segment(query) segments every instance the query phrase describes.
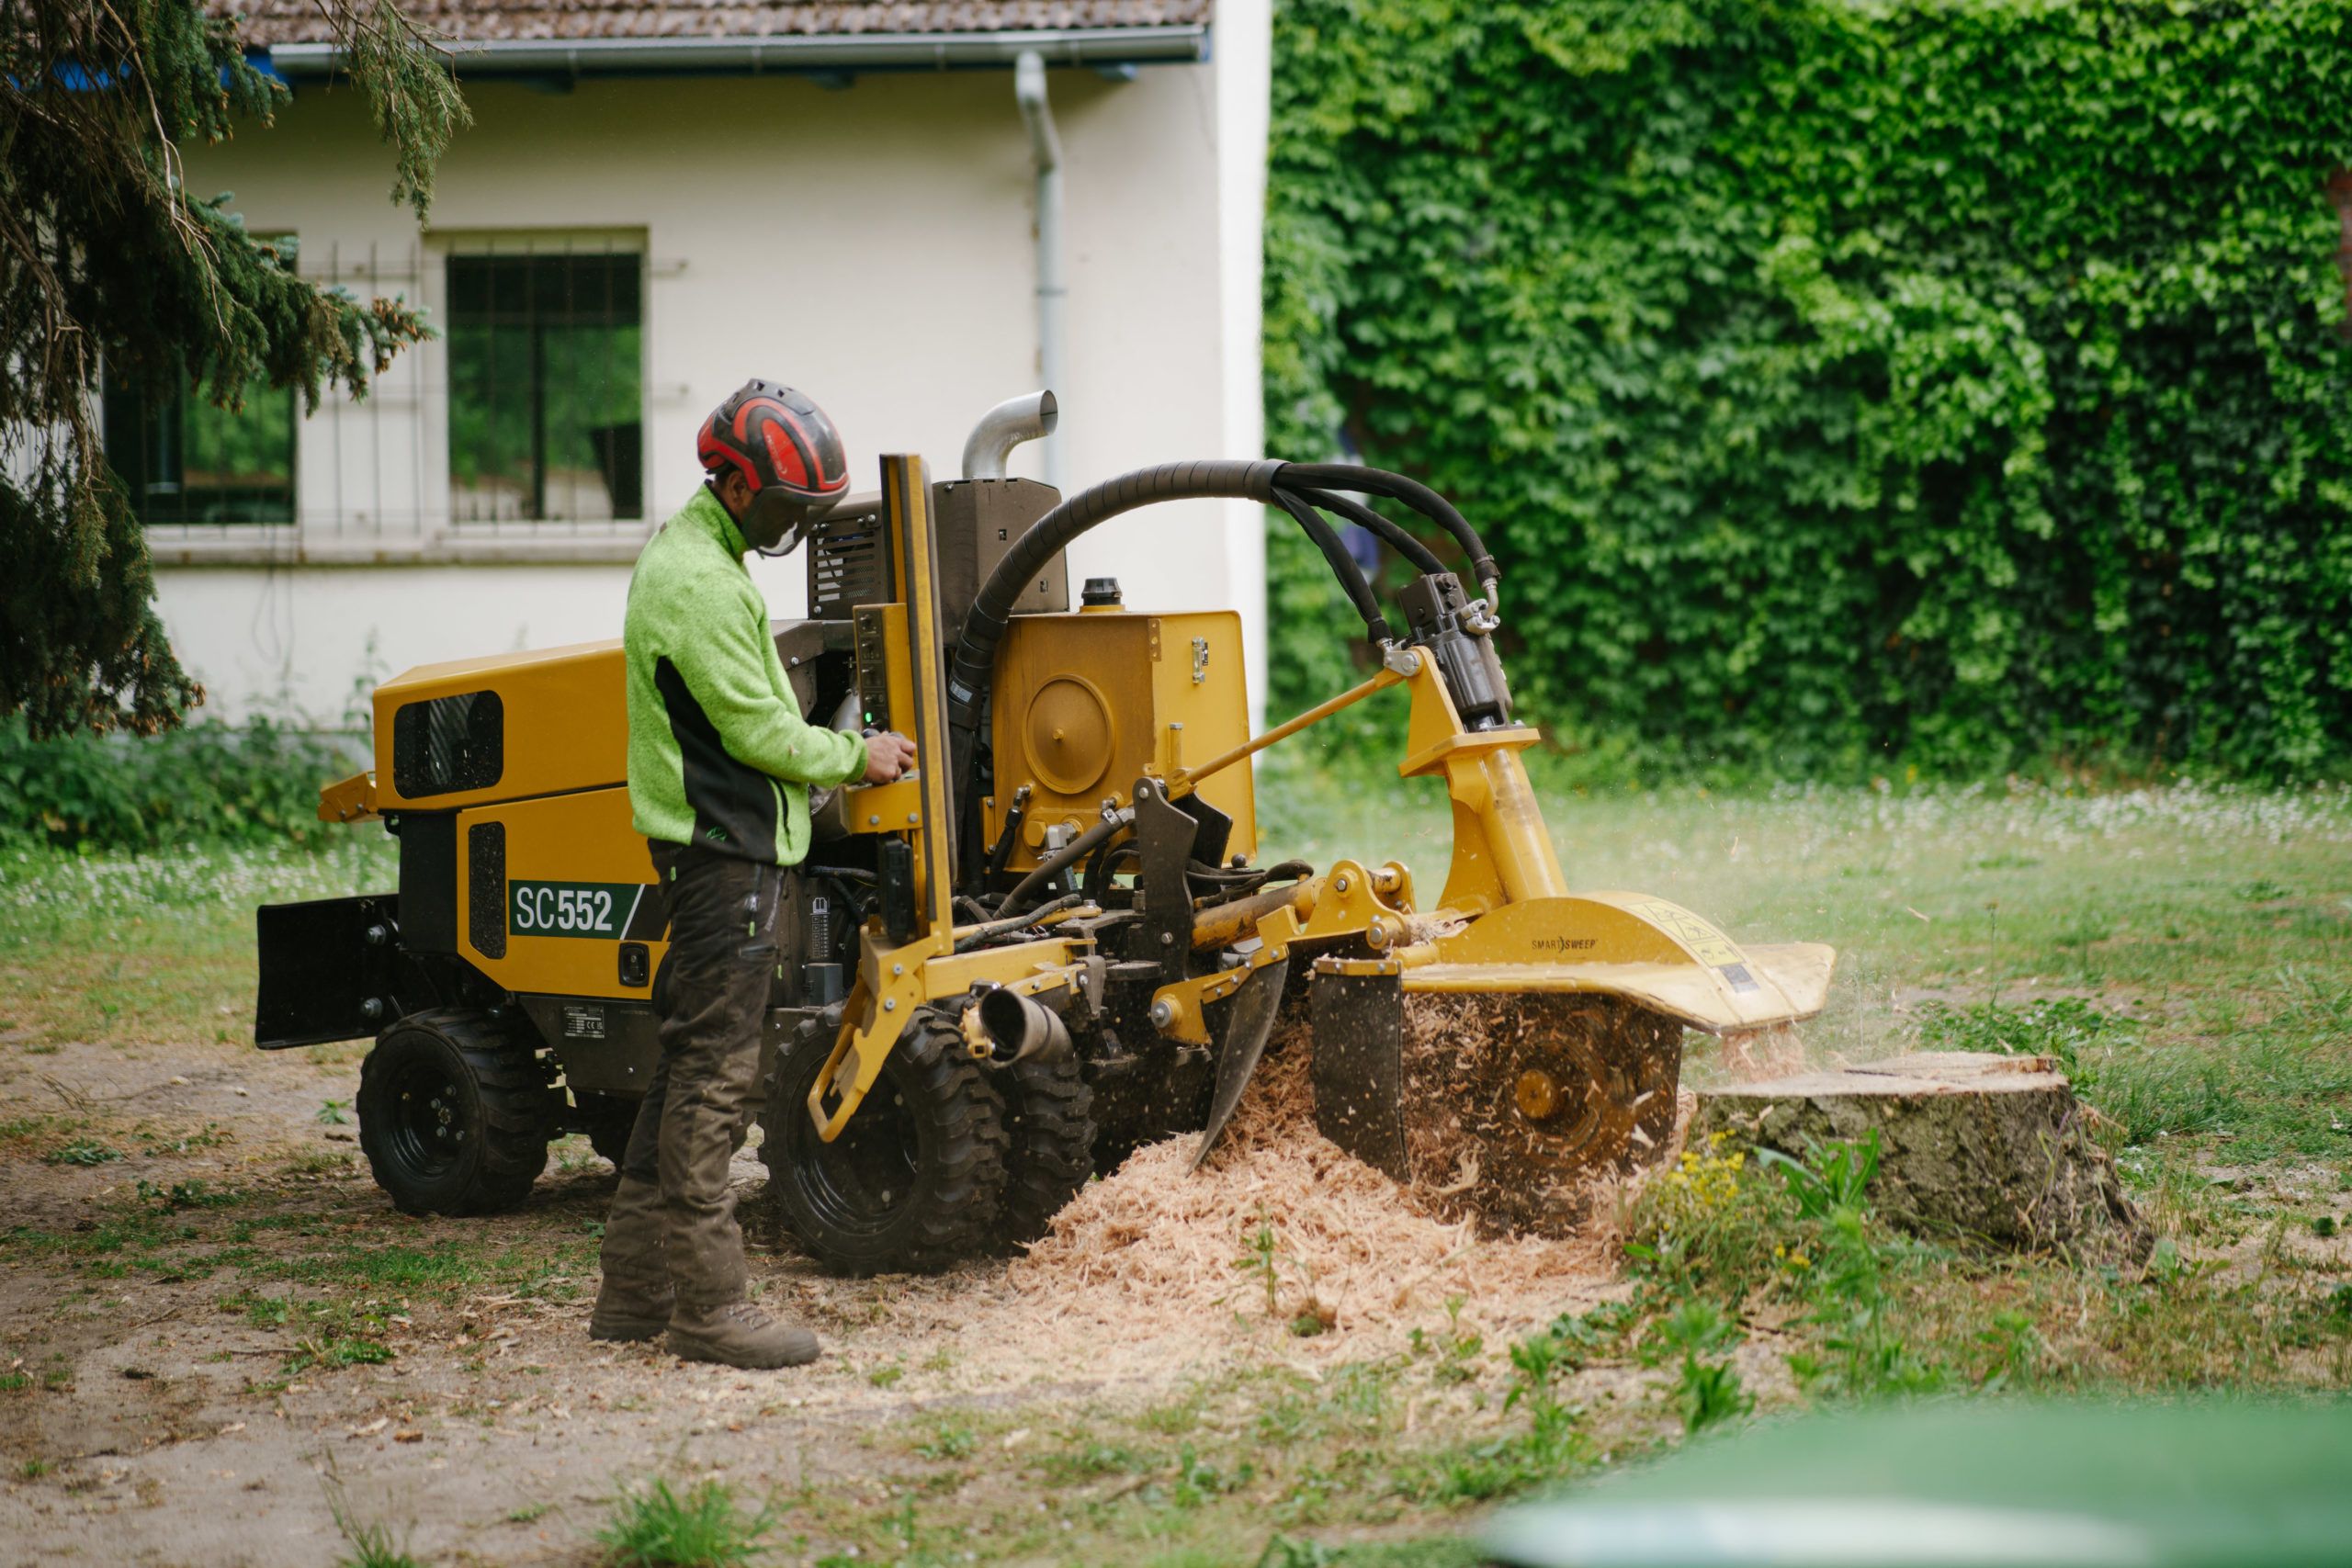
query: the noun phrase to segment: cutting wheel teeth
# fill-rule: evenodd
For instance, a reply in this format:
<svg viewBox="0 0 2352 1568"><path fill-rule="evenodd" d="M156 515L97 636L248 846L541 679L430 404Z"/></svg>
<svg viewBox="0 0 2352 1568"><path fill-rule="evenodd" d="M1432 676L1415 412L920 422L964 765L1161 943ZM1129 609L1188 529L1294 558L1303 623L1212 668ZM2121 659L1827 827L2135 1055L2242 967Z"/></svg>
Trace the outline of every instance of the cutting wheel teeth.
<svg viewBox="0 0 2352 1568"><path fill-rule="evenodd" d="M1443 1217L1473 1219L1483 1234L1567 1235L1589 1216L1596 1180L1630 1172L1662 1156L1674 1129L1683 1025L1622 998L1555 993L1393 993L1394 1022L1381 1017L1379 1005L1329 1021L1394 1039L1395 1057L1381 1059L1372 1078L1341 1085L1328 1075L1324 1055L1333 1044L1317 1022L1317 1120L1329 1137L1402 1181ZM1365 1094L1394 1084L1394 1105L1367 1114ZM1363 1063L1368 1055L1353 1043L1329 1052L1334 1062Z"/></svg>

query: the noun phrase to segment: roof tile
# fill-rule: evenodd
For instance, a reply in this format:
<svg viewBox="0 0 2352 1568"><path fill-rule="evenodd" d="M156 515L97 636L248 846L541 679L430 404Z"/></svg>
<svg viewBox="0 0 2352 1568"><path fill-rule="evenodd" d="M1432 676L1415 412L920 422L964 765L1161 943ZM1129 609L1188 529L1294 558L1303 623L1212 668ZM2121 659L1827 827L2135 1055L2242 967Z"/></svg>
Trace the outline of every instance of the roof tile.
<svg viewBox="0 0 2352 1568"><path fill-rule="evenodd" d="M1202 24L1209 21L1214 0L892 0L865 5L840 0L772 0L761 5L723 0L675 0L650 5L630 0L405 0L408 17L434 34L462 42L625 39L982 32ZM260 46L331 41L333 34L315 0L249 0L233 7L215 2L211 9L239 11L245 42Z"/></svg>

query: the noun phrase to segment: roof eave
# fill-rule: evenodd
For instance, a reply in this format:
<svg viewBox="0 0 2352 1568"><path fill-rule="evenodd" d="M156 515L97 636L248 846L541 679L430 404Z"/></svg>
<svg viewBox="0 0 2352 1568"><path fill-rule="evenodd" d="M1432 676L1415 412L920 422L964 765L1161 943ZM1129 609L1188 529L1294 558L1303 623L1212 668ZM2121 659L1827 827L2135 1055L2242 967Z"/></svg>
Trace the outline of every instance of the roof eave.
<svg viewBox="0 0 2352 1568"><path fill-rule="evenodd" d="M449 45L451 64L460 77L505 74L583 76L602 73L824 72L1009 67L1023 52L1035 51L1050 64L1082 66L1200 62L1208 58L1208 26L1194 24L940 33L796 34L736 37L492 40ZM330 75L344 64L342 51L331 42L280 44L266 51L271 64L290 79Z"/></svg>

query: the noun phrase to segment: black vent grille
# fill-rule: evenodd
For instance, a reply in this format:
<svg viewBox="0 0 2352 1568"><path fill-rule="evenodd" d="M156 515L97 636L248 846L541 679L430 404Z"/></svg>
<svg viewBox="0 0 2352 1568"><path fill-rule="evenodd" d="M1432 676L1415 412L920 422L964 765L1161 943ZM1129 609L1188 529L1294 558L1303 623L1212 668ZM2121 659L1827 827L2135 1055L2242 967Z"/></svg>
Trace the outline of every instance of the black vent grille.
<svg viewBox="0 0 2352 1568"><path fill-rule="evenodd" d="M395 712L393 727L393 772L395 787L401 797L414 799L494 785L503 775L503 702L497 692L485 690L404 705Z"/></svg>
<svg viewBox="0 0 2352 1568"><path fill-rule="evenodd" d="M469 885L469 934L471 946L488 959L504 958L507 949L507 924L506 836L503 823L489 822L471 825L468 831Z"/></svg>
<svg viewBox="0 0 2352 1568"><path fill-rule="evenodd" d="M837 513L821 523L810 545L808 562L809 617L817 619L845 619L855 605L891 602L893 598L881 517L877 507Z"/></svg>

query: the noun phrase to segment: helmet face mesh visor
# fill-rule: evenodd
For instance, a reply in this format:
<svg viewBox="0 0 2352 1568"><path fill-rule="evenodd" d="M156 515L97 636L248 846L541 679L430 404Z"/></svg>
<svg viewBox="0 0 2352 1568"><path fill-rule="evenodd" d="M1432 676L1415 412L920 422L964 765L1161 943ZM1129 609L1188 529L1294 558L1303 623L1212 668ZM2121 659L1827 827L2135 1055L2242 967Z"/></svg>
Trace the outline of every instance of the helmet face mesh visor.
<svg viewBox="0 0 2352 1568"><path fill-rule="evenodd" d="M788 554L807 536L816 517L830 508L830 502L810 502L773 486L756 492L739 525L747 544L765 556Z"/></svg>

